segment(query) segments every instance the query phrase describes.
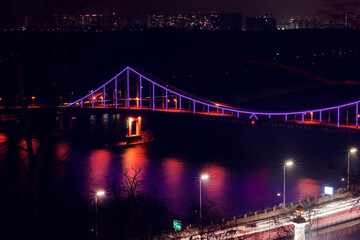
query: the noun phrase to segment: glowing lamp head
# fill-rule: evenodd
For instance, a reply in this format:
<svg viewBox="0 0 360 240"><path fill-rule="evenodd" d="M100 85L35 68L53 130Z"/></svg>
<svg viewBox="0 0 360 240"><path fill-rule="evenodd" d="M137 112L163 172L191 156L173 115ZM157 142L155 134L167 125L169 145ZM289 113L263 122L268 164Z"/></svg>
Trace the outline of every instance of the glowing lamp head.
<svg viewBox="0 0 360 240"><path fill-rule="evenodd" d="M96 97L93 97L94 100L96 100Z"/></svg>
<svg viewBox="0 0 360 240"><path fill-rule="evenodd" d="M137 96L136 99L136 100L140 100Z"/></svg>
<svg viewBox="0 0 360 240"><path fill-rule="evenodd" d="M355 148L351 148L350 151L352 153L356 152L358 150Z"/></svg>
<svg viewBox="0 0 360 240"><path fill-rule="evenodd" d="M293 165L293 161L286 161L285 165L288 166L292 166Z"/></svg>
<svg viewBox="0 0 360 240"><path fill-rule="evenodd" d="M35 96L32 96L31 99L34 100L35 98Z"/></svg>
<svg viewBox="0 0 360 240"><path fill-rule="evenodd" d="M129 119L129 122L132 122L133 120L133 118L131 116Z"/></svg>
<svg viewBox="0 0 360 240"><path fill-rule="evenodd" d="M209 178L210 177L206 174L202 175L201 176L201 180L205 180Z"/></svg>
<svg viewBox="0 0 360 240"><path fill-rule="evenodd" d="M104 196L105 194L105 192L103 191L100 191L96 192L96 195L99 196Z"/></svg>
<svg viewBox="0 0 360 240"><path fill-rule="evenodd" d="M253 121L252 119L251 124L254 125L255 123L254 119Z"/></svg>
<svg viewBox="0 0 360 240"><path fill-rule="evenodd" d="M218 104L214 104L218 107L220 105Z"/></svg>
<svg viewBox="0 0 360 240"><path fill-rule="evenodd" d="M295 210L298 215L298 218L300 218L302 213L303 213L304 209L300 204L299 202L299 204L296 208Z"/></svg>
<svg viewBox="0 0 360 240"><path fill-rule="evenodd" d="M277 196L281 196L281 194L279 193L277 193Z"/></svg>

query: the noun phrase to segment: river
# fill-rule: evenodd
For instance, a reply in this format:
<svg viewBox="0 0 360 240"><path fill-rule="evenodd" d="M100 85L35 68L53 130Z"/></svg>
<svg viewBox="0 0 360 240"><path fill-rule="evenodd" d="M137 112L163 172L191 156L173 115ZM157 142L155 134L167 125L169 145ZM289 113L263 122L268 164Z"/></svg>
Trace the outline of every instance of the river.
<svg viewBox="0 0 360 240"><path fill-rule="evenodd" d="M346 166L348 147L358 144L358 134L351 132L334 129L294 125L271 125L257 122L255 126L222 122L213 122L190 116L176 120L179 114L166 118L157 118L156 114L144 119L156 123L143 125L154 130L155 142L125 147L116 146L116 141L106 142L99 132L106 133L111 127L108 123L96 124L89 123L89 133L85 136L71 134L64 137L56 137L53 141L48 156L54 164L51 173L51 181L59 195L78 196L93 195L97 190L106 189L109 183L115 183L119 185L123 182L123 170L131 176L135 168L141 168L141 178L144 191L151 191L157 198L166 200L170 209L177 214L183 214L193 202L199 203L200 174L208 174L209 178L202 181L202 198L204 205L209 201L215 204L222 214L226 218L280 204L283 200L283 165L285 160L290 159L294 160L294 165L286 168L286 202L294 201L321 194L325 184L340 187L344 186L342 169ZM1 167L3 171L15 154L26 163L25 151L20 150L10 150L7 144L1 146ZM352 171L358 170L358 158L356 154L351 156ZM10 135L3 133L0 137L2 143L8 142ZM25 145L24 139L20 138L16 140L19 146ZM340 166L341 169L329 169L330 164ZM35 150L39 141L34 140Z"/></svg>

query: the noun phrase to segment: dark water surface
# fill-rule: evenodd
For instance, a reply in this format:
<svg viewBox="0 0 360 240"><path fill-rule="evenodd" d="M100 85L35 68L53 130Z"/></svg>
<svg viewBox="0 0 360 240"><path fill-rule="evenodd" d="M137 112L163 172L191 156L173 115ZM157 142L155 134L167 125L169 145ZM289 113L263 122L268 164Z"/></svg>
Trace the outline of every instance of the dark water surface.
<svg viewBox="0 0 360 240"><path fill-rule="evenodd" d="M179 119L175 116L157 118L156 114L145 118L145 127L150 128L154 131L155 141L148 144L125 147L114 146L114 142L100 141L101 132L105 132L112 127L108 124L98 125L94 131L86 136L82 136L75 132L66 138L55 138L49 153L49 161L55 163L51 170L51 183L58 195L72 197L92 195L95 191L106 188L109 182L115 182L120 185L124 181L121 171L128 171L131 177L134 168L143 168L141 178L144 182L143 190L152 192L160 199L166 199L171 210L178 214L184 213L191 202L199 202L199 176L204 173L209 174L209 179L202 182L202 195L204 203L211 201L215 203L225 218L270 206L278 205L283 199L276 194L283 192L283 162L290 158L295 161L295 165L286 169L286 192L287 202L320 194L324 185L328 184L338 187L343 186L341 179L344 175L341 170L328 168L331 163L345 167L348 147L359 144L359 135L342 130L312 127L286 126L270 126L260 123L254 126L220 122L210 122L191 116ZM3 145L1 149L2 161L0 166L3 172L13 159L7 146ZM354 154L351 158L352 171L357 170L359 158ZM22 159L26 159L25 151L18 150L14 152ZM1 142L9 141L9 134L0 134ZM25 141L20 139L17 144L24 147ZM38 143L35 139L33 146L37 147Z"/></svg>

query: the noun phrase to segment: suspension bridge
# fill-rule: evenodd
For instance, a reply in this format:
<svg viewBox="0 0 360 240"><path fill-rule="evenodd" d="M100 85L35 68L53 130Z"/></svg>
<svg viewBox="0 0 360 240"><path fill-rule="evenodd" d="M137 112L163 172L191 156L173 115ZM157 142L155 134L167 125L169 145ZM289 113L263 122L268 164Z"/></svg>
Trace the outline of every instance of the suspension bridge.
<svg viewBox="0 0 360 240"><path fill-rule="evenodd" d="M292 122L302 124L317 124L345 128L358 128L358 122L360 115L358 111L358 106L360 101L356 101L340 105L325 108L286 112L263 112L247 110L216 102L204 99L182 91L160 81L155 81L137 71L130 67L126 67L115 76L101 86L75 101L64 105L67 107L88 108L105 108L172 112L198 114L213 116L222 116L246 119L253 123L257 120L272 120L280 122Z"/></svg>

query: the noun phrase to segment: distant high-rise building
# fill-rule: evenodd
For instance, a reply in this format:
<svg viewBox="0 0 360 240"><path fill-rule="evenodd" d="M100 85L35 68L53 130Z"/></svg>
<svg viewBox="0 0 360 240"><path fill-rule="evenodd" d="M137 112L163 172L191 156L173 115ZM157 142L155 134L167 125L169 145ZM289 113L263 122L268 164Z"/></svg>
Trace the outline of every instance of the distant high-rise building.
<svg viewBox="0 0 360 240"><path fill-rule="evenodd" d="M247 18L246 21L246 30L249 31L272 31L277 29L276 26L276 18L275 18L270 14L262 14L254 17Z"/></svg>
<svg viewBox="0 0 360 240"><path fill-rule="evenodd" d="M357 17L355 13L353 12L345 12L344 18L344 22L345 28L350 28L355 29L357 25Z"/></svg>
<svg viewBox="0 0 360 240"><path fill-rule="evenodd" d="M242 14L238 13L222 13L220 16L220 29L222 30L237 31L241 31L242 29Z"/></svg>
<svg viewBox="0 0 360 240"><path fill-rule="evenodd" d="M31 22L29 17L27 16L25 16L23 24L22 28L23 26L23 29L29 28L27 27L31 26Z"/></svg>
<svg viewBox="0 0 360 240"><path fill-rule="evenodd" d="M103 15L101 14L83 14L81 15L80 16L80 26L85 27L98 27L102 26L103 20Z"/></svg>
<svg viewBox="0 0 360 240"><path fill-rule="evenodd" d="M311 20L305 19L301 19L298 17L297 19L293 18L292 17L289 21L289 29L310 29L314 28L314 27Z"/></svg>

